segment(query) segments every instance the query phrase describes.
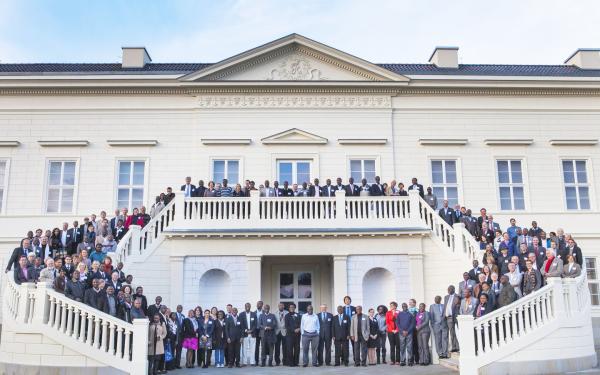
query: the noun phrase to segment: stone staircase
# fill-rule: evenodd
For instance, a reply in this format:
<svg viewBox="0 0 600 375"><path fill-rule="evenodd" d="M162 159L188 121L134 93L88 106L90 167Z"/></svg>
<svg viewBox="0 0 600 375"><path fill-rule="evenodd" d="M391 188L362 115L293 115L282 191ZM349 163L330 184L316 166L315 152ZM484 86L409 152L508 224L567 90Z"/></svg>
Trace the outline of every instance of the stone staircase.
<svg viewBox="0 0 600 375"><path fill-rule="evenodd" d="M455 371L459 372L460 370L459 362L460 360L460 354L457 352L453 353L451 353L451 357L443 359L439 359L439 364L442 366Z"/></svg>

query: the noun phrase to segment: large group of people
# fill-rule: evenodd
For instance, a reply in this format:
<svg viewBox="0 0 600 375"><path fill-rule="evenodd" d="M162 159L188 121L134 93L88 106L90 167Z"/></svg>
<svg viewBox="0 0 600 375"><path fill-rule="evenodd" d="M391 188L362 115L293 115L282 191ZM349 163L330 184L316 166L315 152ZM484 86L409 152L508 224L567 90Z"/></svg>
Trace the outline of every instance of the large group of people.
<svg viewBox="0 0 600 375"><path fill-rule="evenodd" d="M113 264L111 255L131 225L144 226L176 197L171 188L157 196L149 214L145 207L116 210L110 219L105 212L84 218L83 222L63 223L62 229L30 231L10 257L5 272L13 271L15 283L45 282L68 297L128 322L134 319L149 319L148 346L150 374L181 368L183 358L185 367L203 366L230 367L253 366L299 366L302 352L302 366L349 366L351 356L355 367L388 363L392 365L429 365L431 361L430 334L439 358L447 358L451 352L460 350L456 335L457 315L466 314L481 317L541 288L550 277L577 277L582 273L583 256L573 237L559 229L548 234L533 221L530 228L520 228L513 218L505 232L483 207L478 218L466 207L449 207L447 200L442 200L442 207L438 209L437 197L414 178L408 190L417 189L422 197L449 226L461 222L481 245L481 263L475 260L471 269L465 271L457 287L450 285L446 296L437 296L429 307L412 299L400 304L394 301L377 306L352 306L350 295L332 312L323 304L316 312L312 305L300 313L294 304L277 303L277 308L258 300L254 308L247 302L243 307L230 305L205 309L198 306L185 313L181 304L171 311L158 296L150 306L141 285L134 288L133 276L124 274L123 263ZM334 186L329 179L321 187L317 178L312 184L292 185L266 181L258 187L261 196L333 196L337 190L344 190L347 195L408 195L402 183L381 184L377 176L370 186L363 178L359 187L351 178L345 186L339 177ZM202 180L194 187L189 176L180 189L186 196L211 197L249 196L251 190L257 190L253 181L230 188L226 179L216 186L211 180L205 188Z"/></svg>

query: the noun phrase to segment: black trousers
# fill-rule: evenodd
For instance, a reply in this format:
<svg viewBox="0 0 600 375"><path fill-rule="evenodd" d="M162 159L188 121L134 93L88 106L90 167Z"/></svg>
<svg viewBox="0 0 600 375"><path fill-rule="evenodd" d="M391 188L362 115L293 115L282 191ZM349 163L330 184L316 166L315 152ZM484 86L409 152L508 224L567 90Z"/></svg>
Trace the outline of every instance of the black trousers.
<svg viewBox="0 0 600 375"><path fill-rule="evenodd" d="M335 339L334 341L335 349L335 353L334 364L337 365L343 364L348 366L349 360L349 343L347 339Z"/></svg>
<svg viewBox="0 0 600 375"><path fill-rule="evenodd" d="M278 366L281 362L282 356L283 358L283 365L287 365L286 350L286 343L285 336L284 336L280 333L276 335L275 350L274 356L275 362Z"/></svg>
<svg viewBox="0 0 600 375"><path fill-rule="evenodd" d="M367 358L367 351L368 353L367 345L367 341L365 340L361 337L359 337L354 343L354 350L353 354L354 358L354 361L356 365L362 364L362 365L366 364Z"/></svg>
<svg viewBox="0 0 600 375"><path fill-rule="evenodd" d="M234 366L232 365L239 366L240 364L240 348L241 350L240 343L241 345L240 339L239 339L231 341L232 342L227 345L228 347L228 364Z"/></svg>
<svg viewBox="0 0 600 375"><path fill-rule="evenodd" d="M158 371L158 367L159 355L148 355L148 375L156 375Z"/></svg>
<svg viewBox="0 0 600 375"><path fill-rule="evenodd" d="M379 362L385 363L386 359L386 336L385 332L379 332L379 333L377 337L377 347L376 351L377 355L377 363L381 363Z"/></svg>
<svg viewBox="0 0 600 375"><path fill-rule="evenodd" d="M273 361L273 357L275 346L276 338L275 334L271 336L266 336L261 339L261 364L264 365L266 360L267 355L269 356L269 360L268 361L269 365L272 365Z"/></svg>
<svg viewBox="0 0 600 375"><path fill-rule="evenodd" d="M289 331L285 337L286 341L286 346L287 354L286 352L287 360L287 366L298 366L299 362L300 346L300 333L290 333Z"/></svg>
<svg viewBox="0 0 600 375"><path fill-rule="evenodd" d="M419 359L418 340L417 332L416 328L413 332L413 355L412 359L409 359L409 362L412 363L418 364L419 363Z"/></svg>
<svg viewBox="0 0 600 375"><path fill-rule="evenodd" d="M224 357L225 361L224 362L226 365L229 364L229 345L226 341L224 344Z"/></svg>
<svg viewBox="0 0 600 375"><path fill-rule="evenodd" d="M400 362L400 348L399 333L396 333L388 332L388 340L390 344L390 361L393 363Z"/></svg>
<svg viewBox="0 0 600 375"><path fill-rule="evenodd" d="M327 365L331 365L331 347L332 339L330 338L320 338L319 340L318 351L318 364L323 366L324 362ZM324 356L323 351L325 351L325 355Z"/></svg>
<svg viewBox="0 0 600 375"><path fill-rule="evenodd" d="M260 356L261 338L260 338L257 333L256 337L255 354L255 364L257 364L258 366Z"/></svg>

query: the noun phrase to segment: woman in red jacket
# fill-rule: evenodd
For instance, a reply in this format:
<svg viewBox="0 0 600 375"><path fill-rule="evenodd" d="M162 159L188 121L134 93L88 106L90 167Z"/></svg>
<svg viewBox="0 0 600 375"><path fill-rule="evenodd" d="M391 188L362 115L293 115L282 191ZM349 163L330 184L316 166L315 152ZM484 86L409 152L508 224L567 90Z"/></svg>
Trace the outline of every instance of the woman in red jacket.
<svg viewBox="0 0 600 375"><path fill-rule="evenodd" d="M400 364L400 343L398 330L396 324L396 319L399 312L397 309L398 305L394 300L390 304L390 308L386 314L386 322L388 339L390 344L390 365Z"/></svg>
<svg viewBox="0 0 600 375"><path fill-rule="evenodd" d="M128 216L124 224L124 228L128 229L130 225L138 225L142 228L144 226L144 222L143 217L139 212L138 208L134 208L133 210L133 214Z"/></svg>

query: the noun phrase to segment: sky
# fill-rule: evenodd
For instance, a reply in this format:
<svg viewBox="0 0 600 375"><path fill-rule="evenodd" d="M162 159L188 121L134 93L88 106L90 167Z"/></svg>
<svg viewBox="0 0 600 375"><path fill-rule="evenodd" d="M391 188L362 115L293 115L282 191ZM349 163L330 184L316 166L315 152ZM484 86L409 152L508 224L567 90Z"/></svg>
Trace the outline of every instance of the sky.
<svg viewBox="0 0 600 375"><path fill-rule="evenodd" d="M212 0L0 0L0 63L64 62L121 62L121 46L146 46L154 62L215 62L289 34L297 33L375 63L426 63L435 46L459 46L459 63L511 64L561 64L576 48L600 48L600 0L505 0L501 1L427 0L295 0Z"/></svg>

